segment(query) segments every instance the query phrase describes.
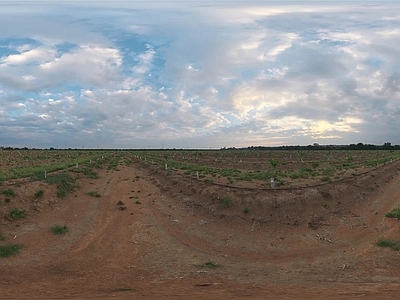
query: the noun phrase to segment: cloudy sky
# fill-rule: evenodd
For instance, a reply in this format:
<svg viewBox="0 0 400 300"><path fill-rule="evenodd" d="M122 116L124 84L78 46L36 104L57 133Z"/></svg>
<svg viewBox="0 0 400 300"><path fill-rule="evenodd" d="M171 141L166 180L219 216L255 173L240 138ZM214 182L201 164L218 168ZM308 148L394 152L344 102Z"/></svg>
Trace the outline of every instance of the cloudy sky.
<svg viewBox="0 0 400 300"><path fill-rule="evenodd" d="M0 146L80 148L211 148L252 146L365 143L382 144L386 142L400 144L400 6L397 2L346 1L294 1L285 3L281 1L137 1L116 2L112 1L24 1L0 2Z"/></svg>

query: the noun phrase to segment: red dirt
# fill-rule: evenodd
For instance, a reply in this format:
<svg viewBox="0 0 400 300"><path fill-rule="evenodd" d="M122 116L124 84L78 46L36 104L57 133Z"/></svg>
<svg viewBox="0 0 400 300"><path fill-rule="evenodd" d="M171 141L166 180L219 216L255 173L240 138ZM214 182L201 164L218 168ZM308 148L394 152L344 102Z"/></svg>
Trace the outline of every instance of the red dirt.
<svg viewBox="0 0 400 300"><path fill-rule="evenodd" d="M100 171L100 179L81 179L77 191L64 199L56 198L56 187L43 182L24 183L12 187L18 196L6 205L3 200L0 209L5 216L11 207L27 208L27 217L19 220L2 219L1 230L6 239L0 244L19 243L23 245L21 253L15 256L0 259L0 298L146 298L186 298L229 299L233 298L296 299L347 298L380 299L399 298L399 254L395 251L374 245L382 237L396 239L399 235L399 221L383 216L400 202L400 161L382 167L369 174L315 188L281 191L263 191L222 187L171 174L139 161L130 166L119 166L120 171ZM67 225L69 231L64 235L56 236L49 230L54 224ZM45 197L35 201L32 196L39 189L45 190ZM231 198L231 207L222 207L222 197ZM101 198L91 197L85 193L91 190L99 191ZM217 268L206 268L207 261L217 264ZM119 209L118 201L123 201L126 210ZM245 205L249 210L248 214L243 212Z"/></svg>

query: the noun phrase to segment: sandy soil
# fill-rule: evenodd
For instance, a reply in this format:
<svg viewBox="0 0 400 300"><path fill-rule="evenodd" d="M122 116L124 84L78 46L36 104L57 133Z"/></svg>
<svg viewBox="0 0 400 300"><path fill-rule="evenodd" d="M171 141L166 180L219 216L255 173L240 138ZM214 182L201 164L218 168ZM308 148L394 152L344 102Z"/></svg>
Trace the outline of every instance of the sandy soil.
<svg viewBox="0 0 400 300"><path fill-rule="evenodd" d="M19 243L23 245L21 253L15 256L0 259L0 298L57 298L186 299L191 298L224 299L240 298L281 299L351 299L360 297L364 299L399 299L400 259L398 252L375 246L380 238L399 238L399 221L386 218L384 214L399 204L400 192L399 162L382 167L368 174L318 187L279 191L254 190L217 186L158 169L143 162L136 161L131 166L119 166L119 170L101 170L99 179L80 179L78 190L64 199L57 199L55 187L44 182L22 183L12 186L19 196L6 205L3 200L0 208L2 215L6 215L10 207L23 207L27 209L27 217L21 220L1 219L1 230L6 239L0 244ZM49 229L56 224L66 225L70 231L63 235L54 235ZM45 197L38 200L31 196L39 189L45 189ZM96 198L86 194L91 190L98 191L102 197ZM230 207L223 207L223 197L230 197ZM118 201L123 201L126 210L119 209ZM249 213L243 213L246 206Z"/></svg>

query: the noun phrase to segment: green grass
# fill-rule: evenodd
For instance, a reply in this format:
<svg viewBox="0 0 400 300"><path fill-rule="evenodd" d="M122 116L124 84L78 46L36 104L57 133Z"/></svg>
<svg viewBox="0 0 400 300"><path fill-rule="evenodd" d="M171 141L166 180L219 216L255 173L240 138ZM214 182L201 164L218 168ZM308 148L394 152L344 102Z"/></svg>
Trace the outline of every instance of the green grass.
<svg viewBox="0 0 400 300"><path fill-rule="evenodd" d="M57 235L61 235L66 233L67 231L68 233L68 229L66 225L62 226L63 225L56 225L52 227L51 228L51 232L52 230L53 234Z"/></svg>
<svg viewBox="0 0 400 300"><path fill-rule="evenodd" d="M398 207L389 212L384 215L389 218L393 218L400 219L400 206L398 206Z"/></svg>
<svg viewBox="0 0 400 300"><path fill-rule="evenodd" d="M12 255L18 254L19 253L21 248L22 248L22 245L16 244L7 244L9 245L4 245L0 246L0 257L2 258L6 258Z"/></svg>
<svg viewBox="0 0 400 300"><path fill-rule="evenodd" d="M199 266L202 268L204 268L215 269L219 267L219 265L211 261L205 263Z"/></svg>
<svg viewBox="0 0 400 300"><path fill-rule="evenodd" d="M91 191L87 192L87 195L94 197L101 197L101 193L100 195L97 191Z"/></svg>
<svg viewBox="0 0 400 300"><path fill-rule="evenodd" d="M228 197L224 197L222 200L222 204L224 208L226 208L230 207L232 203L231 202L230 198Z"/></svg>
<svg viewBox="0 0 400 300"><path fill-rule="evenodd" d="M392 249L396 251L399 251L400 249L400 241L384 240L379 240L377 243L378 246L383 247L387 247Z"/></svg>
<svg viewBox="0 0 400 300"><path fill-rule="evenodd" d="M8 189L4 190L0 193L6 196L15 197L17 196L15 192L11 189Z"/></svg>
<svg viewBox="0 0 400 300"><path fill-rule="evenodd" d="M10 210L9 215L14 219L20 219L25 217L25 210L20 210L17 208L13 208L15 209Z"/></svg>
<svg viewBox="0 0 400 300"><path fill-rule="evenodd" d="M37 199L42 198L44 194L44 191L43 190L39 190L34 194L34 198Z"/></svg>
<svg viewBox="0 0 400 300"><path fill-rule="evenodd" d="M64 198L68 195L66 194L73 192L76 186L75 184L76 180L70 174L66 172L61 172L63 173L56 174L52 174L52 175L47 177L47 182L51 184L56 184L57 188L58 188L57 195L60 198Z"/></svg>

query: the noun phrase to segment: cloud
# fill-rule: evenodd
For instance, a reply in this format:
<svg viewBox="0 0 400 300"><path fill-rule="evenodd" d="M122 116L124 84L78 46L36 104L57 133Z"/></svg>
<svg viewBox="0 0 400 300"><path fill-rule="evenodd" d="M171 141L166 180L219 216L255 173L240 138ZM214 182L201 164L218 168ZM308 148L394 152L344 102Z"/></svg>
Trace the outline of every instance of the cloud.
<svg viewBox="0 0 400 300"><path fill-rule="evenodd" d="M0 16L0 140L12 145L45 147L57 145L61 147L161 147L162 142L171 147L207 147L323 143L382 143L388 141L398 144L400 82L398 53L400 49L400 21L397 4L345 4L310 2L299 4L224 2L206 4L202 2L164 3L88 2L38 5L30 10L17 4L6 4Z"/></svg>

